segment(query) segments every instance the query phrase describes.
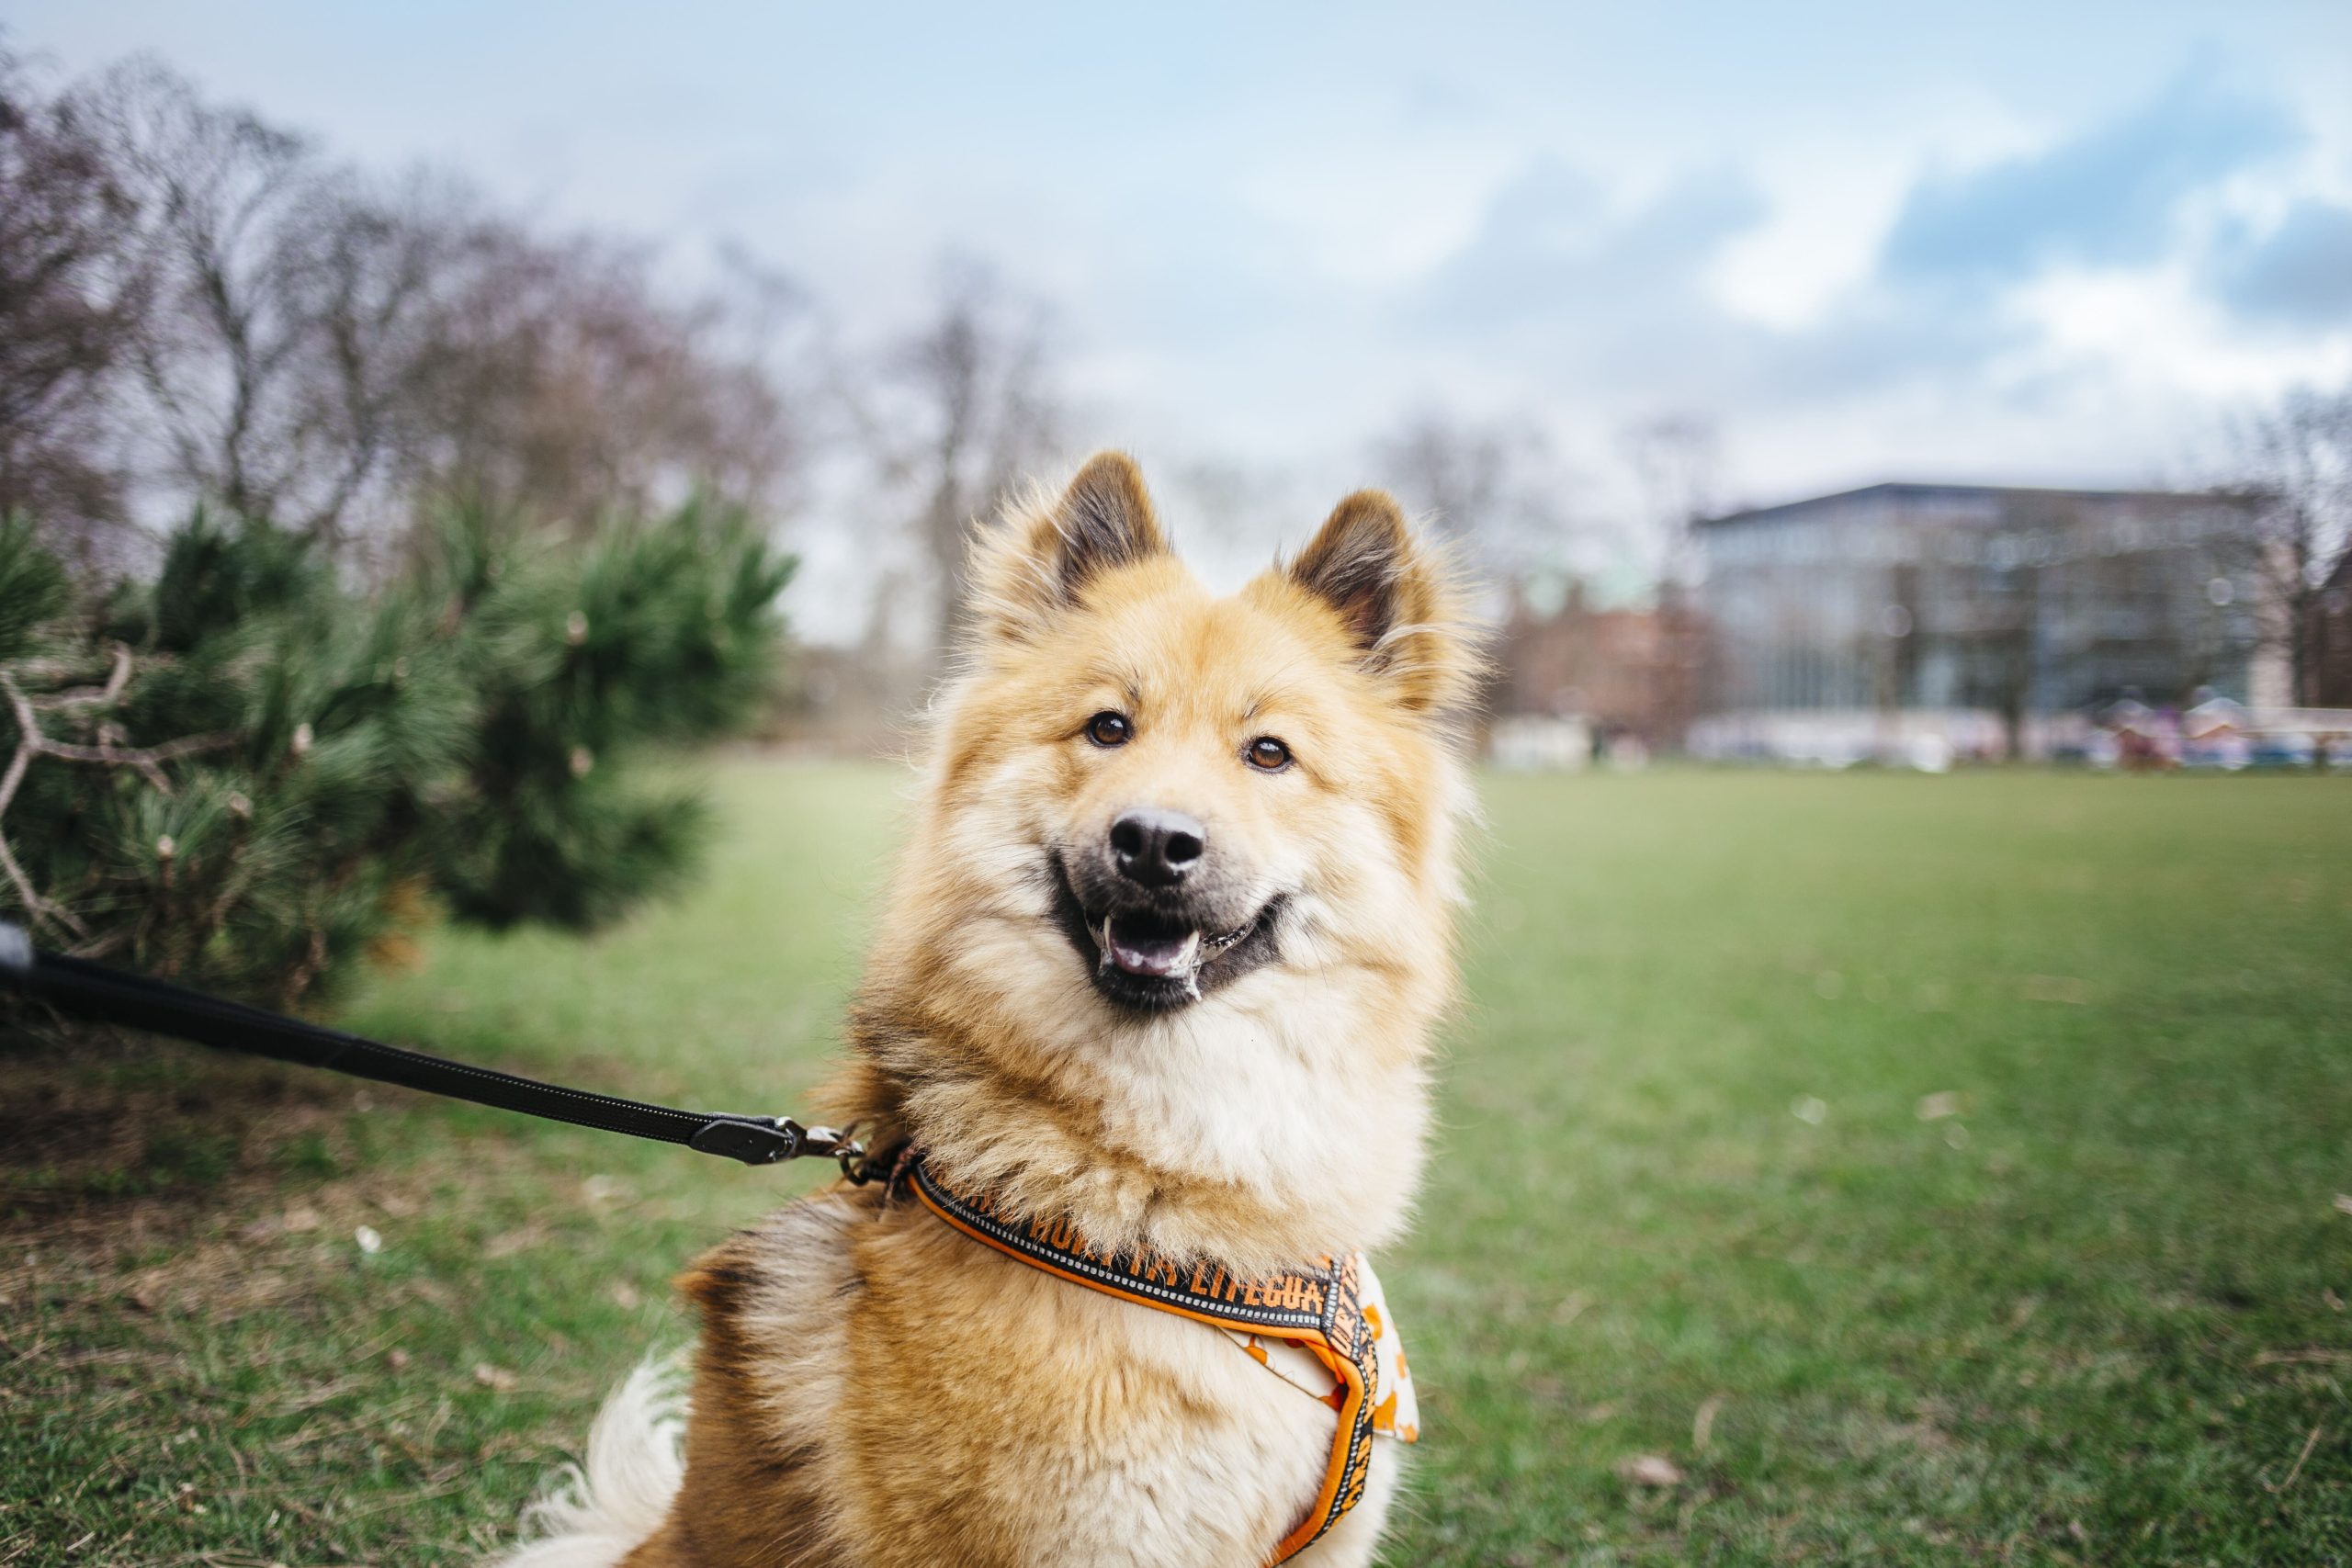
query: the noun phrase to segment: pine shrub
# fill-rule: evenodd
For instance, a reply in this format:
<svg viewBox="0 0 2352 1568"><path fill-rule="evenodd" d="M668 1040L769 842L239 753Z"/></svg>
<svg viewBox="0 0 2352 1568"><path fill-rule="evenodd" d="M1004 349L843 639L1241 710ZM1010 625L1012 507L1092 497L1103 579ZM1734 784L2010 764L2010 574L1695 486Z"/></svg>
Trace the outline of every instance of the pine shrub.
<svg viewBox="0 0 2352 1568"><path fill-rule="evenodd" d="M739 513L697 502L655 518L614 520L581 542L537 536L466 512L419 533L403 569L366 588L299 536L265 524L198 515L170 538L152 579L78 585L26 519L0 525L0 908L48 945L280 1007L319 998L436 913L499 927L526 920L587 930L674 886L691 870L707 824L694 793L662 781L662 755L745 730L763 710L783 648L776 598L792 568Z"/></svg>

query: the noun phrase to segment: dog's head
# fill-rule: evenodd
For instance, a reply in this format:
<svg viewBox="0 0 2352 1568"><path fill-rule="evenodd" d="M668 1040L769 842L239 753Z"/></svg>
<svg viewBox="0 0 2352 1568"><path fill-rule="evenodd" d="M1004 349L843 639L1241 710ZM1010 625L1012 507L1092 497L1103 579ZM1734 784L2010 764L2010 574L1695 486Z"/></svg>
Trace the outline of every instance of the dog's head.
<svg viewBox="0 0 2352 1568"><path fill-rule="evenodd" d="M1108 454L983 534L974 554L961 669L934 707L934 742L922 804L852 1028L863 1059L839 1100L844 1112L917 1138L944 1165L1023 1213L1069 1213L1091 1235L1257 1267L1393 1235L1418 1174L1427 1109L1421 1068L1431 1022L1451 995L1455 826L1469 798L1448 731L1480 668L1443 561L1381 493L1345 499L1303 551L1224 599L1209 595L1172 554L1134 464Z"/></svg>
<svg viewBox="0 0 2352 1568"><path fill-rule="evenodd" d="M1090 461L1063 492L1018 511L980 540L974 558L964 674L948 694L933 808L919 850L947 874L931 883L999 985L1050 1014L1068 1013L1076 996L1119 1020L1185 1010L1256 976L1362 966L1377 973L1445 966L1453 818L1459 791L1444 729L1477 669L1445 565L1384 493L1364 491L1343 500L1302 554L1222 599L1210 596L1171 553L1138 471L1126 457L1106 453Z"/></svg>

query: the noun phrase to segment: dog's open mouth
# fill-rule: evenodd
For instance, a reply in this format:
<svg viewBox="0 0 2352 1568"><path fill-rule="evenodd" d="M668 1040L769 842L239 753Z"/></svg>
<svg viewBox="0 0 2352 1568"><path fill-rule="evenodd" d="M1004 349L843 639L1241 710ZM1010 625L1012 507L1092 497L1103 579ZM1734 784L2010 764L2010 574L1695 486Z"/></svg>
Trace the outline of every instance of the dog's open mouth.
<svg viewBox="0 0 2352 1568"><path fill-rule="evenodd" d="M1089 910L1067 876L1059 877L1058 922L1081 957L1097 989L1110 1000L1142 1010L1180 1009L1276 956L1275 926L1283 900L1275 897L1238 924L1205 919L1186 908L1148 906Z"/></svg>
<svg viewBox="0 0 2352 1568"><path fill-rule="evenodd" d="M1202 966L1247 938L1257 924L1256 919L1230 931L1205 938L1199 930L1146 912L1120 915L1105 913L1098 923L1090 919L1089 926L1100 952L1099 967L1114 967L1136 976L1195 980Z"/></svg>

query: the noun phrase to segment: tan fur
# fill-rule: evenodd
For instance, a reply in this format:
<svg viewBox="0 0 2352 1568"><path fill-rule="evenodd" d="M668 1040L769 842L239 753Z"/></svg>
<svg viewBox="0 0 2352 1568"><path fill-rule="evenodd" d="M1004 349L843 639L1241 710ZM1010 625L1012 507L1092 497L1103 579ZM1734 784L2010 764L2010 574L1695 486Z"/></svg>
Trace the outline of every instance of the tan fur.
<svg viewBox="0 0 2352 1568"><path fill-rule="evenodd" d="M1070 1215L1096 1244L1215 1258L1239 1274L1391 1242L1402 1228L1421 1161L1430 1031L1451 996L1455 826L1468 797L1442 723L1476 672L1448 575L1385 495L1351 496L1300 558L1221 601L1205 593L1170 553L1133 464L1108 454L979 540L963 668L940 700L919 808L851 1024L855 1055L831 1107L879 1148L915 1139L944 1177L990 1188L1023 1213ZM713 1250L683 1281L703 1315L681 1490L662 1526L624 1560L632 1568L1045 1564L1257 1565L1302 1516L1328 1457L1336 1417L1200 1325L1057 1280L958 1235L904 1194L841 1187L799 1202ZM1135 1013L1103 999L1054 916L1046 850L1099 837L1115 812L1141 802L1193 812L1281 905L1280 956L1171 1013ZM1399 1471L1399 1449L1382 1439L1369 1497L1297 1563L1367 1563ZM1085 739L1088 717L1108 707L1134 716L1135 740L1107 750ZM1257 773L1242 753L1259 735L1281 737L1296 760L1282 773Z"/></svg>

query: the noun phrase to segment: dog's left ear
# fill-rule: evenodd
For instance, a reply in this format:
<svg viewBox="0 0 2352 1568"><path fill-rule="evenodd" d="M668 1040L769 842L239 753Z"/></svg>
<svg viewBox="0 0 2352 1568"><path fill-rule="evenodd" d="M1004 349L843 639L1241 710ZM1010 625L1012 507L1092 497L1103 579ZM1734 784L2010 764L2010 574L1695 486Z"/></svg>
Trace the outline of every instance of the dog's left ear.
<svg viewBox="0 0 2352 1568"><path fill-rule="evenodd" d="M1343 499L1302 553L1283 570L1289 581L1309 593L1336 616L1340 632L1359 666L1380 680L1399 705L1417 712L1443 713L1459 709L1471 696L1483 666L1475 631L1467 619L1465 593L1446 551L1415 533L1391 495L1367 489Z"/></svg>
<svg viewBox="0 0 2352 1568"><path fill-rule="evenodd" d="M1010 510L1002 522L982 532L975 540L970 575L974 630L978 634L1027 641L1057 615L1079 603L1091 583L1111 570L1167 553L1169 547L1136 463L1124 452L1105 451L1091 457L1056 500L1038 498Z"/></svg>

